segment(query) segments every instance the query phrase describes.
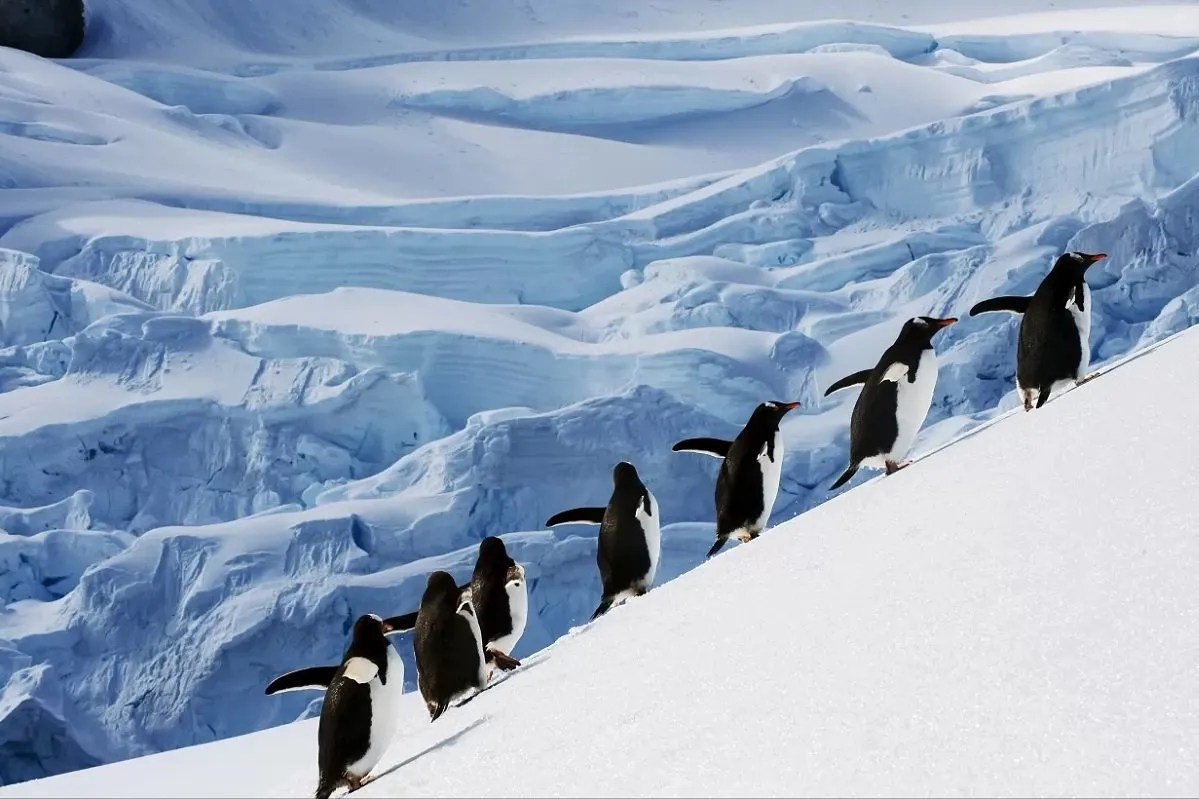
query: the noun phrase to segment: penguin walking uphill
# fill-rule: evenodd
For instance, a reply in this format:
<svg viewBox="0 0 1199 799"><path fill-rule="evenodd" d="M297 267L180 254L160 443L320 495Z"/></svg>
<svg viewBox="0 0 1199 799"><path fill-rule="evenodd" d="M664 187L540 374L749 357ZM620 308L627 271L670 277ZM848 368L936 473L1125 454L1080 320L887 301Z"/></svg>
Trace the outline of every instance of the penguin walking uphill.
<svg viewBox="0 0 1199 799"><path fill-rule="evenodd" d="M1084 376L1089 366L1091 313L1090 290L1085 280L1085 272L1092 265L1107 257L1105 253L1068 252L1060 256L1032 296L1001 296L982 301L970 308L970 316L991 312L1004 311L1022 315L1018 339L1016 380L1024 411L1042 407L1052 392L1072 382L1079 386L1091 378Z"/></svg>
<svg viewBox="0 0 1199 799"><path fill-rule="evenodd" d="M956 322L956 318L940 318L921 316L906 321L894 343L884 351L875 367L846 376L829 386L824 396L853 385L864 385L851 414L849 466L829 489L835 490L850 480L862 465L884 469L888 476L907 465L900 463L910 449L930 407L938 373L937 357L930 340L937 332Z"/></svg>
<svg viewBox="0 0 1199 799"><path fill-rule="evenodd" d="M472 599L480 627L487 665L508 671L521 664L509 655L522 636L526 626L528 613L528 593L524 567L511 558L502 539L489 535L481 541L471 580L459 589L461 597ZM394 631L406 631L416 628L419 611L387 619L387 623Z"/></svg>
<svg viewBox="0 0 1199 799"><path fill-rule="evenodd" d="M744 544L758 537L768 521L779 489L784 449L779 429L782 418L800 403L769 401L758 405L741 431L733 441L713 438L693 438L680 441L672 447L672 451L704 454L723 459L715 489L716 539L706 556L710 558L723 548L730 537Z"/></svg>
<svg viewBox="0 0 1199 799"><path fill-rule="evenodd" d="M391 629L378 615L368 614L359 617L354 624L351 641L339 666L319 666L290 672L273 680L265 690L268 695L296 690L326 689L318 726L318 786L315 793L316 799L328 799L334 790L345 784L352 793L370 780L369 773L378 763L392 741L398 716L397 702L403 690L404 666L398 654L384 636Z"/></svg>
<svg viewBox="0 0 1199 799"><path fill-rule="evenodd" d="M613 491L606 507L581 507L559 512L546 521L547 528L572 523L599 524L597 562L602 584L602 599L590 619L595 619L629 598L645 594L653 584L660 558L660 520L657 500L641 480L634 466L622 461L613 468Z"/></svg>
<svg viewBox="0 0 1199 799"><path fill-rule="evenodd" d="M436 721L455 699L470 698L485 686L487 673L481 630L472 599L464 594L450 574L444 571L435 571L429 575L416 620L414 642L414 651L418 674L418 687L428 709L432 721Z"/></svg>

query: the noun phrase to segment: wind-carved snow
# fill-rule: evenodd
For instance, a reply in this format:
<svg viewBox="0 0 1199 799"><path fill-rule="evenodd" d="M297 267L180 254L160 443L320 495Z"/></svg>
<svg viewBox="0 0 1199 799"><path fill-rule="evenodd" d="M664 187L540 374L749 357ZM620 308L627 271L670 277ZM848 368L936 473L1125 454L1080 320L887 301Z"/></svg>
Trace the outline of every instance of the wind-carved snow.
<svg viewBox="0 0 1199 799"><path fill-rule="evenodd" d="M480 538L500 533L529 572L531 620L515 656L529 656L589 617L599 591L593 530L542 531L545 518L567 506L604 503L616 461L630 460L662 505L663 583L697 565L710 543L716 461L675 456L669 446L690 435L732 436L760 400L801 400L782 426L786 453L775 524L822 504L845 461L853 391L822 398L832 380L873 365L908 316L962 316L936 339L941 372L917 454L967 432L1014 405L1016 317L964 315L983 296L1032 292L1058 253L1073 249L1109 253L1087 276L1093 290L1092 363L1100 364L1167 337L1198 321L1199 63L1199 22L1169 5L961 21L963 4L924 0L908 9L921 28L824 20L812 4L752 0L734 21L723 4L655 3L628 37L625 0L581 14L572 4L528 3L537 22L480 3L422 11L308 2L289 22L195 0L164 0L160 6L97 0L85 59L60 63L0 52L0 104L23 122L0 131L0 473L0 598L0 755L5 783L256 730L314 712L312 695L262 696L264 682L290 668L336 660L356 614L414 610L430 569L469 575ZM874 0L848 0L846 13L891 14ZM168 46L184 30L192 47Z"/></svg>

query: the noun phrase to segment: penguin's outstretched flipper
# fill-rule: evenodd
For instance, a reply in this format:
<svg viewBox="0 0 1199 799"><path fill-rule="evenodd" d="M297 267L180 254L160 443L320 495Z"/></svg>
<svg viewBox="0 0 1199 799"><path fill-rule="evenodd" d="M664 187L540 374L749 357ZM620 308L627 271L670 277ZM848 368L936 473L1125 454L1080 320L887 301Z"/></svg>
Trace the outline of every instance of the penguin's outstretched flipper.
<svg viewBox="0 0 1199 799"><path fill-rule="evenodd" d="M411 612L411 613L390 617L384 621L385 629L385 635L397 634L409 631L415 629L418 612Z"/></svg>
<svg viewBox="0 0 1199 799"><path fill-rule="evenodd" d="M970 310L969 314L973 316L989 312L1009 312L1019 314L1025 314L1033 298L1026 296L1001 296L982 301L974 305Z"/></svg>
<svg viewBox="0 0 1199 799"><path fill-rule="evenodd" d="M825 391L824 396L828 396L833 393L844 388L855 385L864 384L869 377L873 370L871 369L865 369L842 378L829 386Z"/></svg>
<svg viewBox="0 0 1199 799"><path fill-rule="evenodd" d="M855 475L861 465L856 463L849 466L849 468L831 485L829 490L835 490L845 484Z"/></svg>
<svg viewBox="0 0 1199 799"><path fill-rule="evenodd" d="M677 442L671 449L675 452L687 452L707 455L721 459L726 458L733 442L721 439L706 437L698 437Z"/></svg>
<svg viewBox="0 0 1199 799"><path fill-rule="evenodd" d="M319 666L295 670L282 675L276 678L269 683L265 691L266 695L272 695L285 692L301 690L326 690L338 670L339 666Z"/></svg>
<svg viewBox="0 0 1199 799"><path fill-rule="evenodd" d="M606 507L581 507L560 512L550 517L546 523L546 527L553 527L558 525L571 523L584 524L602 524Z"/></svg>

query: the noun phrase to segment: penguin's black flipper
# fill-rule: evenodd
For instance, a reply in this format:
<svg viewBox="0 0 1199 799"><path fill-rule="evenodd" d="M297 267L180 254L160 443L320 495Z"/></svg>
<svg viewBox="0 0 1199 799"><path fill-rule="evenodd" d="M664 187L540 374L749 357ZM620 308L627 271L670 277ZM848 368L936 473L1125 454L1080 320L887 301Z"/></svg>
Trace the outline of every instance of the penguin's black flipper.
<svg viewBox="0 0 1199 799"><path fill-rule="evenodd" d="M1001 296L985 300L978 303L971 308L969 314L973 316L988 312L1010 312L1018 314L1022 314L1026 312L1033 298L1025 296Z"/></svg>
<svg viewBox="0 0 1199 799"><path fill-rule="evenodd" d="M296 670L282 675L276 678L269 683L265 691L266 695L299 690L324 690L328 688L338 670L339 666L320 666Z"/></svg>
<svg viewBox="0 0 1199 799"><path fill-rule="evenodd" d="M676 443L671 450L675 452L686 452L702 454L725 459L732 445L731 441L707 437L700 437L683 440Z"/></svg>
<svg viewBox="0 0 1199 799"><path fill-rule="evenodd" d="M385 635L397 634L409 631L415 629L418 612L411 612L411 613L394 616L384 620L385 630Z"/></svg>
<svg viewBox="0 0 1199 799"><path fill-rule="evenodd" d="M562 524L572 523L589 524L601 524L606 510L604 507L581 507L560 512L550 517L546 523L546 527L552 527Z"/></svg>
<svg viewBox="0 0 1199 799"><path fill-rule="evenodd" d="M835 490L843 485L851 479L855 475L859 468L860 464L854 463L831 485L829 490Z"/></svg>
<svg viewBox="0 0 1199 799"><path fill-rule="evenodd" d="M869 377L873 370L871 369L865 369L842 378L831 385L825 391L824 396L828 396L834 392L847 387L860 384L864 384Z"/></svg>

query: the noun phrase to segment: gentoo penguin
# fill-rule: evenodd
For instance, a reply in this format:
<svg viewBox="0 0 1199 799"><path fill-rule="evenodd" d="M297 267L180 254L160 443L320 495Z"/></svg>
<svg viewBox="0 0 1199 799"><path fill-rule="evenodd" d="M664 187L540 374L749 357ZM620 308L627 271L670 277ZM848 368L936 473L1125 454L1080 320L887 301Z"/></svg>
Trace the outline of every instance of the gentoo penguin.
<svg viewBox="0 0 1199 799"><path fill-rule="evenodd" d="M481 541L471 581L458 589L462 595L473 600L483 640L485 656L489 665L504 670L512 670L521 664L509 655L525 631L528 611L528 595L524 568L510 557L501 538L490 536ZM404 631L416 628L418 611L387 619L388 626L397 631Z"/></svg>
<svg viewBox="0 0 1199 799"><path fill-rule="evenodd" d="M435 571L429 575L416 620L414 650L418 676L418 686L433 721L437 720L452 702L481 690L486 682L486 665L480 628L472 600L461 591L450 574L444 571Z"/></svg>
<svg viewBox="0 0 1199 799"><path fill-rule="evenodd" d="M681 441L672 446L673 451L700 453L723 459L715 487L716 539L706 556L711 558L725 545L730 537L745 544L760 535L769 519L779 488L784 449L778 426L786 413L799 406L798 402L767 401L758 405L734 441L711 438L694 438Z"/></svg>
<svg viewBox="0 0 1199 799"><path fill-rule="evenodd" d="M1091 378L1084 376L1089 365L1090 351L1089 338L1091 319L1090 289L1084 278L1088 267L1107 257L1102 253L1069 252L1060 256L1032 296L1001 296L982 301L971 308L970 316L988 312L1005 311L1023 315L1019 330L1017 357L1017 386L1025 411L1040 407L1047 401L1052 391L1071 381L1079 385Z"/></svg>
<svg viewBox="0 0 1199 799"><path fill-rule="evenodd" d="M629 598L645 594L653 584L660 559L660 520L657 500L641 480L634 466L622 461L614 467L612 477L614 486L607 507L581 507L556 513L546 521L547 528L572 523L599 524L597 563L602 583L602 599L590 619L595 619Z"/></svg>
<svg viewBox="0 0 1199 799"><path fill-rule="evenodd" d="M359 616L353 627L351 641L339 667L315 667L291 672L276 679L266 689L267 694L312 688L327 689L318 724L318 758L319 776L315 799L328 799L334 790L345 784L353 792L369 781L368 776L393 740L398 713L397 701L403 690L404 666L398 654L385 637L389 627L376 614Z"/></svg>
<svg viewBox="0 0 1199 799"><path fill-rule="evenodd" d="M829 489L836 489L851 479L861 466L885 469L887 476L904 467L898 462L905 457L926 417L931 403L938 372L937 358L931 340L935 333L956 322L956 318L938 318L922 316L906 321L895 342L885 350L875 367L855 373L833 383L825 392L825 396L848 386L864 384L852 412L850 432L849 466Z"/></svg>

